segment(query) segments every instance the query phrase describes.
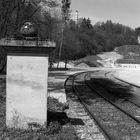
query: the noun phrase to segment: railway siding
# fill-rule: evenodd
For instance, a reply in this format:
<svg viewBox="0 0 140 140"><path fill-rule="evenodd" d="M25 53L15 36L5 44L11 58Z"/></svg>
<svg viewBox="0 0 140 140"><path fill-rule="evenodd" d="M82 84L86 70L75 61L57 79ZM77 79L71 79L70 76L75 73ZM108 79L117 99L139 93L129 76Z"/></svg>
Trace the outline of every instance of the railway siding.
<svg viewBox="0 0 140 140"><path fill-rule="evenodd" d="M78 96L82 101L82 102L90 112L90 114L94 116L92 117L99 121L100 122L100 126L106 131L112 140L123 140L130 139L139 140L140 138L140 127L139 123L129 116L124 112L109 102L98 95L96 91L94 91L86 85L84 79L83 80L84 75L80 74L75 78L74 85L74 87L73 87ZM96 78L101 78L101 77L103 73L101 71L101 74L96 74ZM90 79L90 77L89 76L86 80L89 82L91 82ZM90 83L92 87L96 87L95 86L93 83ZM103 92L104 90L99 89Z"/></svg>

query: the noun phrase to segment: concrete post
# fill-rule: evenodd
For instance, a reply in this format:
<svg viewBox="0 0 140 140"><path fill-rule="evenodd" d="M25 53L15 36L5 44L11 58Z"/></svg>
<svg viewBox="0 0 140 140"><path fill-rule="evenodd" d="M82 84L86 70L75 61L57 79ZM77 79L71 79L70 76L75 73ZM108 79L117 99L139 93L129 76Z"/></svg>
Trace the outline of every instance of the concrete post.
<svg viewBox="0 0 140 140"><path fill-rule="evenodd" d="M47 99L48 67L48 56L51 51L55 48L55 44L50 42L46 42L46 46L45 47L45 42L38 42L42 45L36 46L36 42L32 41L20 41L16 40L14 45L14 41L9 41L6 43L2 43L5 41L0 41L0 46L4 47L6 49L7 53L7 65L6 86L6 123L7 127L12 128L16 128L27 129L31 127L38 127L42 126L45 127L45 124L47 120Z"/></svg>

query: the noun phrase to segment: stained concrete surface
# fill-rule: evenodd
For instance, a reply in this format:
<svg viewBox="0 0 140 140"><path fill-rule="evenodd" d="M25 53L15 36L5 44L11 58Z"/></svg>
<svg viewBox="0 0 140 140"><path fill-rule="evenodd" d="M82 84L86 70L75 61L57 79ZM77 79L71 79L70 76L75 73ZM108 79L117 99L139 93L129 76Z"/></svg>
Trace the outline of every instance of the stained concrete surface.
<svg viewBox="0 0 140 140"><path fill-rule="evenodd" d="M47 92L48 64L48 57L20 56L10 56L10 54L7 58L7 63L6 94L6 123L8 127L21 128L28 128L29 124L35 122L41 125L44 125L47 119Z"/></svg>

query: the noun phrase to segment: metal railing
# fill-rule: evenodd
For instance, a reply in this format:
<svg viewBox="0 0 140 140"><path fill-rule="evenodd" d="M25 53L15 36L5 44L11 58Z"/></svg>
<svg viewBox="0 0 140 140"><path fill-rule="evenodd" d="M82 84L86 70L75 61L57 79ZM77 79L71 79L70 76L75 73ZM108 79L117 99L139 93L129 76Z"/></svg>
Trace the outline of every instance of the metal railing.
<svg viewBox="0 0 140 140"><path fill-rule="evenodd" d="M14 38L4 38L0 40L0 46L20 46L35 47L55 47L56 45L56 43L55 42L48 39L46 40L42 40L38 38L26 38L22 40L18 40Z"/></svg>

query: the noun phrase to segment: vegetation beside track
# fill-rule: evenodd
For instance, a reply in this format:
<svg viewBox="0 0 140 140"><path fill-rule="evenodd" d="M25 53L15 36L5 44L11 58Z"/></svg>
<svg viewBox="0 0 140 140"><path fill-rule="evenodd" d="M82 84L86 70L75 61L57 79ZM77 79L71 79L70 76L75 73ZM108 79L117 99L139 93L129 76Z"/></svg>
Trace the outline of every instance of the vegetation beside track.
<svg viewBox="0 0 140 140"><path fill-rule="evenodd" d="M61 103L57 100L53 98L48 97L48 120L46 124L48 126L45 128L40 127L36 129L31 129L33 128L26 130L16 129L12 128L14 129L7 128L5 124L5 120L6 114L5 115L6 107L6 79L4 78L0 78L0 139L7 140L79 140L75 131L73 127L69 121L69 119L64 111L65 105Z"/></svg>

